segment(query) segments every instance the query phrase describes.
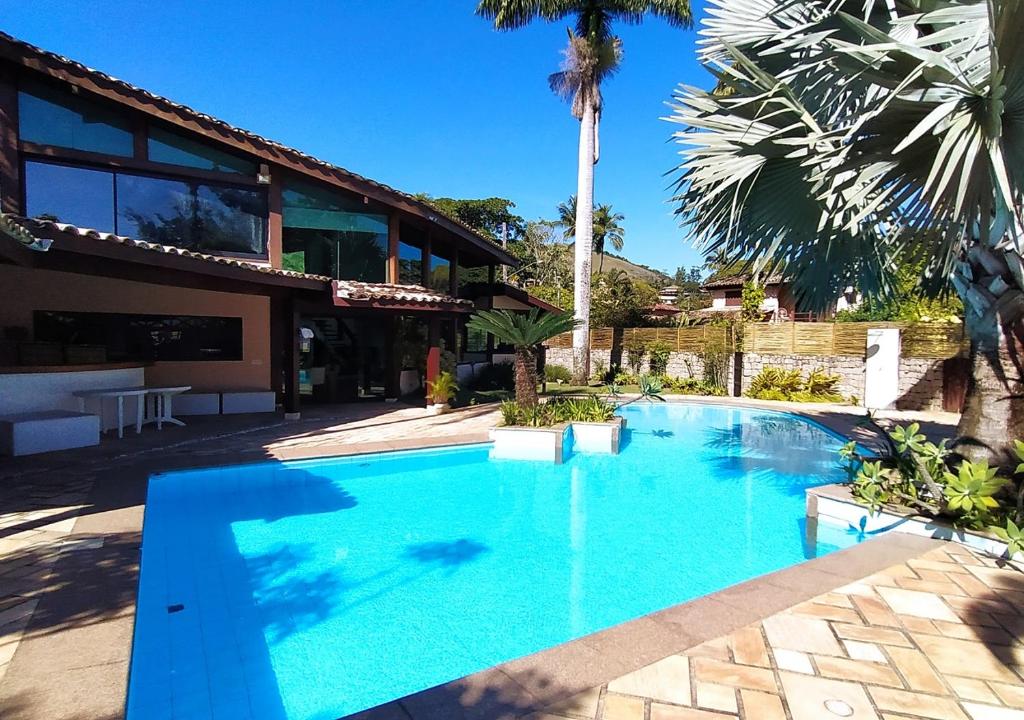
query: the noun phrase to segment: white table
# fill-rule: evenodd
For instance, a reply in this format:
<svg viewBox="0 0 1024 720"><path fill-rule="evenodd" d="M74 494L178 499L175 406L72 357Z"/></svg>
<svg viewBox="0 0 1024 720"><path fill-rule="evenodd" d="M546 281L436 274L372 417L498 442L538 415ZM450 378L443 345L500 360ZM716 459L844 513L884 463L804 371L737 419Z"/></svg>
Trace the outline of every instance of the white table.
<svg viewBox="0 0 1024 720"><path fill-rule="evenodd" d="M191 386L169 386L167 387L151 387L147 388L146 416L142 423L156 423L158 430L162 430L162 423L168 423L184 427L185 422L173 417L172 405L174 396L191 390ZM149 413L148 395L153 397L153 413Z"/></svg>
<svg viewBox="0 0 1024 720"><path fill-rule="evenodd" d="M102 408L102 403L105 398L115 398L117 403L117 424L118 438L123 438L124 416L124 401L127 396L136 398L137 407L135 427L137 435L141 432L144 415L145 396L149 390L144 387L128 387L126 388L106 388L74 391L73 395L78 398L81 412L85 413L85 404L87 399L98 399Z"/></svg>

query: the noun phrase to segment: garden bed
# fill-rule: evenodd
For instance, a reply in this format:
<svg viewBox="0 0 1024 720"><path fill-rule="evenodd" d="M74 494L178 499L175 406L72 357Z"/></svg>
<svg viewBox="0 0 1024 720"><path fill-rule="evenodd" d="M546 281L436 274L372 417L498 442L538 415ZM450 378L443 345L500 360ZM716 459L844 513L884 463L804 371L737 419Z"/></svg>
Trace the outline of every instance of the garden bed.
<svg viewBox="0 0 1024 720"><path fill-rule="evenodd" d="M807 489L806 496L808 520L845 528L865 536L871 536L889 532L898 532L956 542L999 558L1007 557L1007 544L989 533L954 527L948 523L894 507L887 507L877 512L857 502L848 486L843 484L833 484ZM1018 552L1015 562L1022 559Z"/></svg>

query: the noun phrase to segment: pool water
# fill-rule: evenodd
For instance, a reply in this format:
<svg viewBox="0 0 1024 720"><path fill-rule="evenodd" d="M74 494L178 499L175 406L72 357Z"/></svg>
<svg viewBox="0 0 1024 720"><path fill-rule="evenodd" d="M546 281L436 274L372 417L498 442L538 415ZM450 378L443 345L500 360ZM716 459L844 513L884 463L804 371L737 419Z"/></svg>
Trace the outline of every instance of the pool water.
<svg viewBox="0 0 1024 720"><path fill-rule="evenodd" d="M225 467L154 476L149 486L128 705L129 720L232 718L268 720L331 720L647 614L855 542L857 537L835 530L810 541L805 534L805 488L842 479L836 453L842 441L818 426L788 414L705 405L636 403L621 410L629 426L620 456L574 454L565 464L488 459L488 445L321 460Z"/></svg>

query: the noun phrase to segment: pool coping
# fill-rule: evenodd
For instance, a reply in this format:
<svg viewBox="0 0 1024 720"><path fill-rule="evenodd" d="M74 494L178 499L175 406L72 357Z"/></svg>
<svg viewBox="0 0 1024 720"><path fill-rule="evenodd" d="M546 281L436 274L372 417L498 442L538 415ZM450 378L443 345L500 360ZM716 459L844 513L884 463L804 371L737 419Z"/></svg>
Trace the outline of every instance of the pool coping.
<svg viewBox="0 0 1024 720"><path fill-rule="evenodd" d="M75 607L75 584L54 588L38 601L4 681L1 702L12 699L26 710L16 718L74 717L78 720L117 720L125 716L145 504L149 477L167 472L255 462L253 453L235 449L198 457L171 446L110 460L108 477L94 483L86 495L91 512L77 515L66 541L97 540L100 544L60 553L55 565L67 576L81 576L100 596L128 595L124 605L101 621L78 625L73 619L56 627L39 620L40 615L58 616L69 606ZM699 638L729 631L832 588L842 585L928 549L921 538L884 536L819 559L805 562L620 625L358 713L351 718L421 720L429 718L514 717L533 710L511 714L475 700L472 709L461 706L462 696L482 693L500 704L499 697L511 692L537 709L700 642ZM473 432L458 436L426 436L387 441L276 448L270 461L299 460L489 443L488 432ZM804 408L739 399L730 402L675 395L668 402L786 411L847 437L864 413L853 408ZM124 571L112 578L95 569L100 562L117 563Z"/></svg>
<svg viewBox="0 0 1024 720"><path fill-rule="evenodd" d="M347 716L340 720L510 720L535 713L665 658L763 620L783 610L930 551L943 541L892 532L819 558L808 560L612 627Z"/></svg>

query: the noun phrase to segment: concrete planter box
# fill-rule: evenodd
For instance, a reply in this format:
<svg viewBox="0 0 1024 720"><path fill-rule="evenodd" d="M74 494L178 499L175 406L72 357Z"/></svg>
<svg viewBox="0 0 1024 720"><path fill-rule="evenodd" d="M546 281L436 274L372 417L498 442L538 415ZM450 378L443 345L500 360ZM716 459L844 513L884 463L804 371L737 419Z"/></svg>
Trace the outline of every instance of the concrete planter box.
<svg viewBox="0 0 1024 720"><path fill-rule="evenodd" d="M806 494L808 520L845 528L854 528L868 535L879 534L886 532L899 532L955 542L996 557L1007 557L1007 545L994 536L976 531L957 529L944 522L916 515L906 515L887 510L874 513L854 499L849 488L844 485L828 485L808 490ZM1024 558L1019 552L1014 558L1015 564Z"/></svg>
<svg viewBox="0 0 1024 720"><path fill-rule="evenodd" d="M490 452L490 457L500 459L537 460L561 464L569 451L571 440L571 425L566 423L548 427L496 427L489 432L494 445Z"/></svg>
<svg viewBox="0 0 1024 720"><path fill-rule="evenodd" d="M625 418L618 417L608 422L572 422L572 452L611 454L617 455L620 449L621 435L626 423Z"/></svg>

